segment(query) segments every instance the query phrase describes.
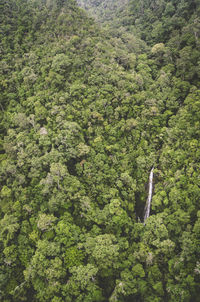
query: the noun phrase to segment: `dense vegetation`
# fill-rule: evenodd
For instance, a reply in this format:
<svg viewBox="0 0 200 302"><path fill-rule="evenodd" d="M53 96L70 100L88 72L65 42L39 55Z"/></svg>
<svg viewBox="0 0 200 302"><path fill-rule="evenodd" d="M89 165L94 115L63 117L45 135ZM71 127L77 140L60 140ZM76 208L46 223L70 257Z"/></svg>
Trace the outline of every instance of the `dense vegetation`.
<svg viewBox="0 0 200 302"><path fill-rule="evenodd" d="M200 160L200 79L200 27L199 23L200 7L199 0L187 1L148 0L106 1L94 0L78 1L98 22L94 20L73 0L2 0L0 5L1 39L1 104L0 179L1 183L0 202L0 300L4 302L22 301L37 302L101 302L151 302L174 301L187 302L198 302L200 293L200 212L199 208L200 190L199 176ZM143 213L148 193L148 176L154 165L154 189L150 216L143 225Z"/></svg>

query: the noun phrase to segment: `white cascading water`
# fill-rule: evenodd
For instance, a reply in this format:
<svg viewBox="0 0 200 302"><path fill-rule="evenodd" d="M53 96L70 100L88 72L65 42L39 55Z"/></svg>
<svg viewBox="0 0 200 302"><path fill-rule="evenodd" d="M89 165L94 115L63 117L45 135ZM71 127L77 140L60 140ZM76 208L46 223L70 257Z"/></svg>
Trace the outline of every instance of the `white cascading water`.
<svg viewBox="0 0 200 302"><path fill-rule="evenodd" d="M152 198L153 186L153 175L154 167L153 167L150 172L149 179L149 187L148 196L145 208L144 217L144 224L145 226L145 222L148 217L149 217L150 213L151 202Z"/></svg>

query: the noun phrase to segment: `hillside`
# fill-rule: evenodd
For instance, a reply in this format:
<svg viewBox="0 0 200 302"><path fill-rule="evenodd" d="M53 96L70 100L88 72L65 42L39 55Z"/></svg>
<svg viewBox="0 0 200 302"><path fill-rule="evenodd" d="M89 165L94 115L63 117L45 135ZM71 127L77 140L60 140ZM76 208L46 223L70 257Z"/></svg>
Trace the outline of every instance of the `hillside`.
<svg viewBox="0 0 200 302"><path fill-rule="evenodd" d="M1 75L1 127L0 180L1 184L0 201L0 300L4 302L65 302L108 302L161 302L165 301L198 302L200 293L200 212L199 208L200 128L200 103L199 76L200 72L199 15L200 8L199 1L90 1L77 1L86 10L82 10L74 0L2 0L0 5ZM150 216L144 223L144 211L148 195L150 172L154 166L153 189Z"/></svg>

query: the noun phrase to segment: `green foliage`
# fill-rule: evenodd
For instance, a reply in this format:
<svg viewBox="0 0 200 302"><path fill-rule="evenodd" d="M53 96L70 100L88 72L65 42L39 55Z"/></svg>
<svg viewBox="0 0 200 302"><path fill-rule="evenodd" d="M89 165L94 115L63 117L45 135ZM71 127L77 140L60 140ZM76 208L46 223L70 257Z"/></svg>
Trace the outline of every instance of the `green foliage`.
<svg viewBox="0 0 200 302"><path fill-rule="evenodd" d="M36 0L2 0L0 6L1 29L0 34L2 59L0 65L1 92L0 101L0 180L1 184L0 201L0 301L28 301L32 302L93 301L127 302L199 301L200 289L200 254L199 175L200 137L199 44L200 31L199 24L199 1L101 0L76 1L96 20L91 19L73 0ZM154 165L153 197L150 216L143 225L143 214L148 192L148 176Z"/></svg>

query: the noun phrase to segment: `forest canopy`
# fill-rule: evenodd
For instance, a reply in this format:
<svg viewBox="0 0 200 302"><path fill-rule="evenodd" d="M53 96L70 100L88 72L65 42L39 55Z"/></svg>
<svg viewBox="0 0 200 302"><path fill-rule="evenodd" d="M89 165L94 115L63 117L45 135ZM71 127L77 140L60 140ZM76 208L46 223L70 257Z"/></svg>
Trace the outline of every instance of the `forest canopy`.
<svg viewBox="0 0 200 302"><path fill-rule="evenodd" d="M200 186L199 182L200 152L200 0L187 1L111 0L2 0L0 4L0 39L1 43L0 82L0 189L0 300L4 302L131 302L198 302L200 293ZM144 211L148 197L149 177L153 167L154 171L150 216L144 221Z"/></svg>

